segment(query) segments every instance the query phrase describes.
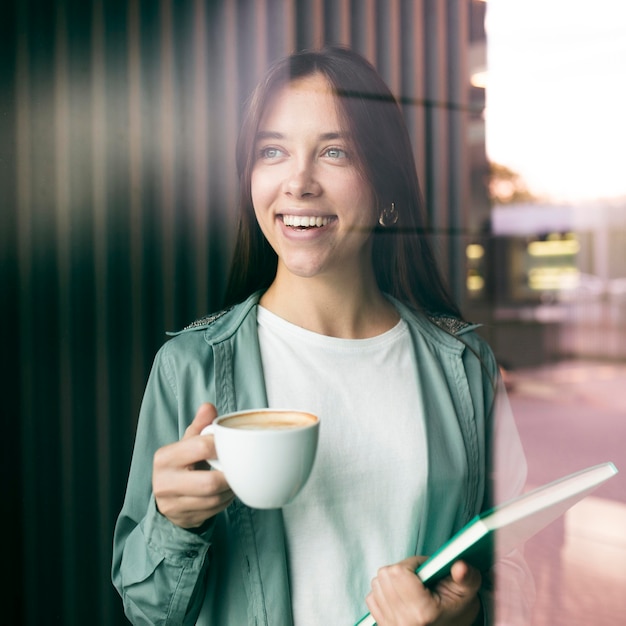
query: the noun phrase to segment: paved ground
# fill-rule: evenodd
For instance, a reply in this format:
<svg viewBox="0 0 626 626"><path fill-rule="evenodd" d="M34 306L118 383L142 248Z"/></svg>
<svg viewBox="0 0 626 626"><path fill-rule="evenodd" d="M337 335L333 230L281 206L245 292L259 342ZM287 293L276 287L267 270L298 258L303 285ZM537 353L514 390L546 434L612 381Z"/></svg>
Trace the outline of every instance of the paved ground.
<svg viewBox="0 0 626 626"><path fill-rule="evenodd" d="M593 494L578 504L563 518L548 528L527 544L526 556L536 579L537 597L533 626L611 626L626 625L626 363L569 361L511 373L510 398L529 462L529 487L535 486L596 463L612 460L621 472Z"/></svg>

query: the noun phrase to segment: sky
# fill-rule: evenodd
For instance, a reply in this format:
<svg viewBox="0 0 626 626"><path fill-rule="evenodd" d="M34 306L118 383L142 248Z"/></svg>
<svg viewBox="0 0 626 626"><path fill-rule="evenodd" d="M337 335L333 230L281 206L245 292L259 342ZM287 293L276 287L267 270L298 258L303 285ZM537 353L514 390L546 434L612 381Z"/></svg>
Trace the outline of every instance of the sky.
<svg viewBox="0 0 626 626"><path fill-rule="evenodd" d="M488 74L486 120L487 150L490 160L507 166L520 174L532 193L552 200L572 202L626 196L626 0L488 0L486 21Z"/></svg>

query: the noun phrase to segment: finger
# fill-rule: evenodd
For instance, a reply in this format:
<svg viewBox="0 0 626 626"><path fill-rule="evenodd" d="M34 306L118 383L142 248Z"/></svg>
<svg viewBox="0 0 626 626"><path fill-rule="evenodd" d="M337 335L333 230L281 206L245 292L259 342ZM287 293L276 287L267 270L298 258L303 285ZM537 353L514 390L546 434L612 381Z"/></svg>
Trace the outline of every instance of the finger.
<svg viewBox="0 0 626 626"><path fill-rule="evenodd" d="M206 497L232 491L223 473L218 471L191 471L174 469L155 473L153 481L153 492L159 497L181 497L185 496L198 497Z"/></svg>
<svg viewBox="0 0 626 626"><path fill-rule="evenodd" d="M184 438L177 442L162 447L157 450L154 455L153 468L155 473L175 469L195 469L197 464L207 460L216 458L215 446L213 437L204 437L197 436L189 438Z"/></svg>
<svg viewBox="0 0 626 626"><path fill-rule="evenodd" d="M429 593L415 573L415 557L398 563L384 567L379 570L377 578L384 590L390 594L392 591L401 596L407 592L414 593L427 597Z"/></svg>
<svg viewBox="0 0 626 626"><path fill-rule="evenodd" d="M393 618L399 623L409 623L418 619L418 617L430 616L433 610L433 601L431 595L414 572L416 561L415 556L393 565L387 566L380 569L376 578L372 583L372 590L380 608L387 619Z"/></svg>
<svg viewBox="0 0 626 626"><path fill-rule="evenodd" d="M462 561L456 561L451 568L451 577L455 584L462 588L465 592L472 594L479 589L482 579L480 572L477 569Z"/></svg>
<svg viewBox="0 0 626 626"><path fill-rule="evenodd" d="M366 597L365 602L368 610L377 623L382 622L384 616L379 606L376 598L373 592L370 592Z"/></svg>
<svg viewBox="0 0 626 626"><path fill-rule="evenodd" d="M186 515L196 514L204 519L225 508L232 502L235 496L231 490L226 491L205 496L198 497L192 496L183 496L175 498L162 499L166 504L166 510L162 513L167 514L167 506L172 511L176 510L177 514L182 515Z"/></svg>
<svg viewBox="0 0 626 626"><path fill-rule="evenodd" d="M389 592L383 588L383 586L378 576L371 581L371 590L369 594L366 598L366 603L370 611L375 618L377 622L384 622L384 620L389 619L392 614L392 608L390 604ZM393 598L390 603L393 604Z"/></svg>
<svg viewBox="0 0 626 626"><path fill-rule="evenodd" d="M185 439L195 436L200 435L202 430L207 426L210 425L217 416L217 412L216 407L212 404L207 402L200 405L191 424L187 428L183 437Z"/></svg>
<svg viewBox="0 0 626 626"><path fill-rule="evenodd" d="M426 561L428 557L424 556L412 556L401 561L397 564L404 567L412 572L416 571L420 565Z"/></svg>
<svg viewBox="0 0 626 626"><path fill-rule="evenodd" d="M177 524L184 527L192 527L201 524L204 520L217 514L231 503L235 496L221 472L195 472L183 470L174 470L157 473L153 478L153 489L158 509L161 513Z"/></svg>
<svg viewBox="0 0 626 626"><path fill-rule="evenodd" d="M200 526L208 519L216 515L228 507L233 501L235 496L231 491L208 498L194 498L190 497L165 499L157 502L160 513L164 515L174 523L184 528L194 528Z"/></svg>

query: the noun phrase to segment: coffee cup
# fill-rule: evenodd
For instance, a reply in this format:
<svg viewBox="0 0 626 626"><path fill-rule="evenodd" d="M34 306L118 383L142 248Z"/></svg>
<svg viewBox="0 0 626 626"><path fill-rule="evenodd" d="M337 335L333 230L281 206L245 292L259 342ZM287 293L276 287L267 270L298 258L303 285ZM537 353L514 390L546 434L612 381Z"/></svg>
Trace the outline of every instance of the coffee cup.
<svg viewBox="0 0 626 626"><path fill-rule="evenodd" d="M291 501L303 487L311 472L317 447L319 428L318 416L305 412L281 409L253 409L226 414L215 419L213 423L202 430L203 435L214 434L217 459L207 459L212 468L223 472L232 490L243 503L253 508L264 509L280 508Z"/></svg>

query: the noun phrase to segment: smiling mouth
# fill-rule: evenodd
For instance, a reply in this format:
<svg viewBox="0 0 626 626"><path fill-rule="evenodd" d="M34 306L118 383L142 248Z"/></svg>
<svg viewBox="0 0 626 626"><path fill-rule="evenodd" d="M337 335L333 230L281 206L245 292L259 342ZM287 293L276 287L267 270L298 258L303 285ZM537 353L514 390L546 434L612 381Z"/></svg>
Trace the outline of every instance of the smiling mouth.
<svg viewBox="0 0 626 626"><path fill-rule="evenodd" d="M283 215L282 218L284 225L295 229L303 229L320 228L327 225L333 218L325 216L310 216L288 215Z"/></svg>

